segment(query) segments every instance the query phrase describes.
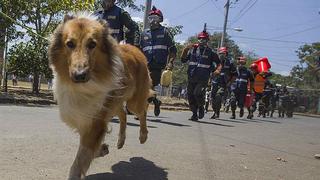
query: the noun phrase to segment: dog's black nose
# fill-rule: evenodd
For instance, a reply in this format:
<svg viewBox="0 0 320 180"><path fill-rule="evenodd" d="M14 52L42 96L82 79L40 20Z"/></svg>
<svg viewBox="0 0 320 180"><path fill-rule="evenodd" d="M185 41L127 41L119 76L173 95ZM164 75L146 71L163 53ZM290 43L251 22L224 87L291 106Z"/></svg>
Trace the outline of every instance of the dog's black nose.
<svg viewBox="0 0 320 180"><path fill-rule="evenodd" d="M88 80L87 75L88 77L88 73L84 71L80 72L76 72L73 74L73 78L74 82L86 82Z"/></svg>

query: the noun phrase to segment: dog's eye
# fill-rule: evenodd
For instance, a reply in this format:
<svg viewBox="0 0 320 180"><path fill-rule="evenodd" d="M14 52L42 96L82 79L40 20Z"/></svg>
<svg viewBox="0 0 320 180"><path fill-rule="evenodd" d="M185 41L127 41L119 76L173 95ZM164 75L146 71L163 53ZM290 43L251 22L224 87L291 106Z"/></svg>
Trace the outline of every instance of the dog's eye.
<svg viewBox="0 0 320 180"><path fill-rule="evenodd" d="M94 49L96 47L96 43L92 41L86 46L90 49Z"/></svg>
<svg viewBox="0 0 320 180"><path fill-rule="evenodd" d="M74 49L76 45L71 41L68 41L66 44L68 48L73 49Z"/></svg>

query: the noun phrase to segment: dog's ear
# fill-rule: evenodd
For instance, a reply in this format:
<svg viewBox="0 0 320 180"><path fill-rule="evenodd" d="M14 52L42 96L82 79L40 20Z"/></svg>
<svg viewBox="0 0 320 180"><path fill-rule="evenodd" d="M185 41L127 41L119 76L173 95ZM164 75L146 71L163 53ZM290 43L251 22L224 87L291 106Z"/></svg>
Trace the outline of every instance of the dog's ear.
<svg viewBox="0 0 320 180"><path fill-rule="evenodd" d="M102 47L103 52L104 52L112 57L115 52L115 47L117 43L117 42L111 35L111 34L108 22L104 20L100 19L97 21L103 26L102 39L103 44Z"/></svg>
<svg viewBox="0 0 320 180"><path fill-rule="evenodd" d="M70 20L76 18L74 16L66 14L64 17L63 23L64 22L65 23Z"/></svg>
<svg viewBox="0 0 320 180"><path fill-rule="evenodd" d="M103 26L104 32L105 35L109 35L110 34L109 25L107 21L103 19L99 19L98 22Z"/></svg>

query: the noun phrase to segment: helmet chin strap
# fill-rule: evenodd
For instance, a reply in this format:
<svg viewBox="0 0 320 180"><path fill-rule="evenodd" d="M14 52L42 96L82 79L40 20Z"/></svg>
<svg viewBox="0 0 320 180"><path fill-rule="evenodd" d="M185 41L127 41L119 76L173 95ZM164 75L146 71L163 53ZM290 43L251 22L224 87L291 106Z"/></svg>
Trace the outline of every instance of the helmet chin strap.
<svg viewBox="0 0 320 180"><path fill-rule="evenodd" d="M150 28L153 29L158 29L160 27L160 23L155 22L151 22L150 24Z"/></svg>
<svg viewBox="0 0 320 180"><path fill-rule="evenodd" d="M206 46L208 42L208 40L204 39L199 39L198 42L200 46Z"/></svg>
<svg viewBox="0 0 320 180"><path fill-rule="evenodd" d="M222 62L224 62L222 64L224 64L225 58L226 60L226 56L224 55L220 55L219 58L221 61Z"/></svg>

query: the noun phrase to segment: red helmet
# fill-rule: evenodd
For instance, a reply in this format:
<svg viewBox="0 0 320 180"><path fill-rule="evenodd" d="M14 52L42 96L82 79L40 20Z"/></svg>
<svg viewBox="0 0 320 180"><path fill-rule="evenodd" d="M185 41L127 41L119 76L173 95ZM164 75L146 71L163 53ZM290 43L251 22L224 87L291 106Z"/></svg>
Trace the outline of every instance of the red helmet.
<svg viewBox="0 0 320 180"><path fill-rule="evenodd" d="M221 47L218 49L218 53L221 54L227 54L228 52L228 51L226 47Z"/></svg>
<svg viewBox="0 0 320 180"><path fill-rule="evenodd" d="M209 39L209 34L205 31L203 31L198 34L198 39Z"/></svg>
<svg viewBox="0 0 320 180"><path fill-rule="evenodd" d="M158 15L160 18L160 22L164 21L163 20L163 15L161 11L162 10L157 9L154 5L148 15L150 16L151 15Z"/></svg>
<svg viewBox="0 0 320 180"><path fill-rule="evenodd" d="M256 63L252 63L250 66L250 69L255 70L259 69L258 68L258 65Z"/></svg>

